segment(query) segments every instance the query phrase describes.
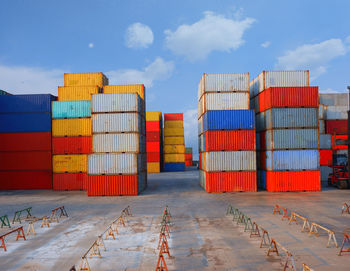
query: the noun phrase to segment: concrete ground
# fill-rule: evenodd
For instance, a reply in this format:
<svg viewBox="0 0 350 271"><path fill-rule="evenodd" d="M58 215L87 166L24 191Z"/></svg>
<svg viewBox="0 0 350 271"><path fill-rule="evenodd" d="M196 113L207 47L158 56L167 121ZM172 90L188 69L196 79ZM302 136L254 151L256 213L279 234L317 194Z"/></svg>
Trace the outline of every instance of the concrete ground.
<svg viewBox="0 0 350 271"><path fill-rule="evenodd" d="M37 217L50 214L51 209L64 204L70 218L61 219L60 223L52 223L49 228L40 228L40 223L35 224L37 236L28 236L27 240L15 241L16 234L6 237L7 253L0 249L0 270L68 270L74 265L78 266L81 257L101 233L105 231L108 225L119 216L122 209L130 205L133 215L126 224L125 228L119 226L119 235L114 239L105 240L106 252L101 248L102 258L94 257L88 259L91 270L155 270L158 257L157 249L162 211L167 204L173 217L169 243L171 258L165 257L169 270L282 270L286 257L284 253L279 256L266 256L267 248L259 248L260 238L250 238L244 228L232 221L232 216L226 216L226 207L231 204L243 212L268 231L269 235L291 252L299 271L304 262L316 270L349 270L350 260L350 253L338 257L339 248L333 246L326 248L328 236L321 231L318 238L301 232L301 225L289 225L277 215L271 215L274 205L279 204L335 231L338 244L342 242L342 233L350 227L350 215L340 215L343 202L350 202L350 190L325 189L321 192L305 193L269 193L264 191L255 193L240 193L208 194L199 186L198 171L190 170L185 172L153 174L149 175L148 189L138 197L87 197L85 192L27 191L0 191L0 215L8 214L12 220L15 210L31 206L33 215ZM26 231L29 222L22 222ZM2 227L0 234L9 231Z"/></svg>

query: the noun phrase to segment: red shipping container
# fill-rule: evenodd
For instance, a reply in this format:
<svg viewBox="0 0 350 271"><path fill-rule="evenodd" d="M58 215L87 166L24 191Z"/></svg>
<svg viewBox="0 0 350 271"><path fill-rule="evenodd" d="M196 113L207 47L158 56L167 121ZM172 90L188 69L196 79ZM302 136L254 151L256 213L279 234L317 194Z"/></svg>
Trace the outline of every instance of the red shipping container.
<svg viewBox="0 0 350 271"><path fill-rule="evenodd" d="M13 170L52 170L52 165L51 159L52 155L51 152L2 152L0 155L0 170L8 171Z"/></svg>
<svg viewBox="0 0 350 271"><path fill-rule="evenodd" d="M159 162L161 161L160 157L160 153L158 152L147 152L147 162Z"/></svg>
<svg viewBox="0 0 350 271"><path fill-rule="evenodd" d="M0 171L0 190L23 190L44 189L52 189L52 171Z"/></svg>
<svg viewBox="0 0 350 271"><path fill-rule="evenodd" d="M0 133L0 151L51 151L51 132L34 132L32 133Z"/></svg>
<svg viewBox="0 0 350 271"><path fill-rule="evenodd" d="M160 142L160 132L148 132L147 130L146 135L146 141L149 142Z"/></svg>
<svg viewBox="0 0 350 271"><path fill-rule="evenodd" d="M270 192L276 192L299 191L320 191L321 189L320 175L320 171L275 171L277 172L270 171L266 171L266 190Z"/></svg>
<svg viewBox="0 0 350 271"><path fill-rule="evenodd" d="M52 139L53 153L54 155L67 154L88 154L92 152L92 137L53 137Z"/></svg>
<svg viewBox="0 0 350 271"><path fill-rule="evenodd" d="M266 150L266 131L263 131L259 133L260 146L260 150Z"/></svg>
<svg viewBox="0 0 350 271"><path fill-rule="evenodd" d="M193 164L192 160L186 160L185 162L185 166L188 167L192 166Z"/></svg>
<svg viewBox="0 0 350 271"><path fill-rule="evenodd" d="M210 172L212 173L205 172L206 176L206 191L210 193L234 192L239 192L243 191L248 192L257 192L257 175L256 171L250 172L241 172Z"/></svg>
<svg viewBox="0 0 350 271"><path fill-rule="evenodd" d="M128 195L132 195L137 196L138 175L88 175L88 196L113 196Z"/></svg>
<svg viewBox="0 0 350 271"><path fill-rule="evenodd" d="M338 150L344 149L348 149L347 140L348 140L348 136L346 135L332 135L332 148Z"/></svg>
<svg viewBox="0 0 350 271"><path fill-rule="evenodd" d="M146 142L146 149L147 153L150 152L160 152L160 142Z"/></svg>
<svg viewBox="0 0 350 271"><path fill-rule="evenodd" d="M164 113L164 121L173 121L182 120L183 122L183 113Z"/></svg>
<svg viewBox="0 0 350 271"><path fill-rule="evenodd" d="M233 131L209 131L205 132L205 151L226 151L247 150L256 150L256 134L255 130L235 130Z"/></svg>
<svg viewBox="0 0 350 271"><path fill-rule="evenodd" d="M161 128L160 130L160 122L158 121L146 121L146 132L160 132Z"/></svg>
<svg viewBox="0 0 350 271"><path fill-rule="evenodd" d="M320 150L320 165L323 166L331 166L332 164L333 151L331 150Z"/></svg>
<svg viewBox="0 0 350 271"><path fill-rule="evenodd" d="M343 134L347 135L348 131L347 120L325 120L326 132L328 134Z"/></svg>
<svg viewBox="0 0 350 271"><path fill-rule="evenodd" d="M318 107L319 105L318 91L318 87L272 87L267 89L266 89L259 94L259 112L261 112L271 108L286 107Z"/></svg>
<svg viewBox="0 0 350 271"><path fill-rule="evenodd" d="M192 154L185 154L185 160L187 160L192 161L193 159L193 158Z"/></svg>
<svg viewBox="0 0 350 271"><path fill-rule="evenodd" d="M88 177L87 173L54 173L53 176L53 190L64 191L83 190L87 190L87 187Z"/></svg>

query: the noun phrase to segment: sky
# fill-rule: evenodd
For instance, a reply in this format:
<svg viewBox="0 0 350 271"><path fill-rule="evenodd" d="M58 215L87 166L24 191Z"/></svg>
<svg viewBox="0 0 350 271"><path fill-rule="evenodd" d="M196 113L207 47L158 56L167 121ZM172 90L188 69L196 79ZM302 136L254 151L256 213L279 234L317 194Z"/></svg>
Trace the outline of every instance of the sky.
<svg viewBox="0 0 350 271"><path fill-rule="evenodd" d="M214 0L187 1L147 0L69 0L52 1L44 0L1 0L0 17L2 22L0 26L0 88L14 94L45 93L57 94L57 86L63 85L63 73L68 72L104 72L109 78L110 84L143 83L146 87L146 109L167 113L184 112L185 144L198 153L197 132L197 92L198 84L203 73L231 73L249 72L251 80L264 70L293 70L306 69L310 70L311 85L319 86L320 92L344 92L350 83L350 19L348 15L350 8L350 0L321 1L309 0L240 0L232 1Z"/></svg>

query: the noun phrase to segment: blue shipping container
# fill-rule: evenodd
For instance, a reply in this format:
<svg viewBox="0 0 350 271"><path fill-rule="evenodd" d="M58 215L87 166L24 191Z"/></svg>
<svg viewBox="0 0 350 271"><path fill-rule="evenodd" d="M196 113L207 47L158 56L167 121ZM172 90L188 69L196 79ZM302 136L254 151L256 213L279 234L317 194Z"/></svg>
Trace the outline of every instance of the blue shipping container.
<svg viewBox="0 0 350 271"><path fill-rule="evenodd" d="M181 171L185 171L185 163L164 163L164 171L167 172Z"/></svg>
<svg viewBox="0 0 350 271"><path fill-rule="evenodd" d="M51 132L51 113L18 113L16 114L0 114L0 133L6 133L27 132Z"/></svg>
<svg viewBox="0 0 350 271"><path fill-rule="evenodd" d="M213 111L207 111L203 116L203 132L207 131L216 130L251 130L255 129L255 118L253 110L217 110Z"/></svg>
<svg viewBox="0 0 350 271"><path fill-rule="evenodd" d="M56 97L49 94L34 94L32 95L0 95L0 113L46 113L51 112L51 102L56 100Z"/></svg>
<svg viewBox="0 0 350 271"><path fill-rule="evenodd" d="M86 118L91 116L91 101L56 101L52 103L52 118L55 119L76 118Z"/></svg>

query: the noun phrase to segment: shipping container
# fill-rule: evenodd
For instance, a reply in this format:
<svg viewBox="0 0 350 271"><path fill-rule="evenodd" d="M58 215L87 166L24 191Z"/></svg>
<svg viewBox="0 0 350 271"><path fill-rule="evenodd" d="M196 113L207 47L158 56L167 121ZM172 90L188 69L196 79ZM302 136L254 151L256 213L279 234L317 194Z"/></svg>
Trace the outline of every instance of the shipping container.
<svg viewBox="0 0 350 271"><path fill-rule="evenodd" d="M320 104L323 104L327 106L348 106L349 98L348 93L327 93L329 94L324 93L320 93L319 96Z"/></svg>
<svg viewBox="0 0 350 271"><path fill-rule="evenodd" d="M183 145L185 144L184 139L184 137L182 136L173 136L169 137L164 137L164 145Z"/></svg>
<svg viewBox="0 0 350 271"><path fill-rule="evenodd" d="M60 191L66 191L83 190L87 190L88 175L85 173L54 173L53 176L53 190Z"/></svg>
<svg viewBox="0 0 350 271"><path fill-rule="evenodd" d="M0 133L20 133L25 132L23 133L30 132L51 132L51 113L16 113L10 114L4 113L0 115Z"/></svg>
<svg viewBox="0 0 350 271"><path fill-rule="evenodd" d="M326 133L329 134L347 134L348 132L348 127L347 120L326 120L325 123ZM1 124L0 126L1 128Z"/></svg>
<svg viewBox="0 0 350 271"><path fill-rule="evenodd" d="M144 101L145 97L145 88L143 84L138 84L134 85L112 85L104 86L103 91L103 93L108 94L128 93L137 93Z"/></svg>
<svg viewBox="0 0 350 271"><path fill-rule="evenodd" d="M295 108L306 107L319 108L318 87L274 87L263 90L258 96L258 106L256 111L262 112L268 109L273 108Z"/></svg>
<svg viewBox="0 0 350 271"><path fill-rule="evenodd" d="M149 152L160 152L160 142L146 142L146 151Z"/></svg>
<svg viewBox="0 0 350 271"><path fill-rule="evenodd" d="M95 86L104 87L102 86L108 85L108 78L101 72L97 72L93 73L65 73L64 76L64 86Z"/></svg>
<svg viewBox="0 0 350 271"><path fill-rule="evenodd" d="M203 171L211 172L234 171L256 171L256 151L221 151L219 152L206 152L202 154Z"/></svg>
<svg viewBox="0 0 350 271"><path fill-rule="evenodd" d="M320 120L324 120L325 118L325 116L326 106L322 104L319 104L319 118Z"/></svg>
<svg viewBox="0 0 350 271"><path fill-rule="evenodd" d="M183 128L183 121L165 121L164 124L164 128Z"/></svg>
<svg viewBox="0 0 350 271"><path fill-rule="evenodd" d="M185 152L185 146L183 145L165 145L164 148L164 154L174 154L178 153L179 154L184 154Z"/></svg>
<svg viewBox="0 0 350 271"><path fill-rule="evenodd" d="M256 150L256 134L254 130L237 130L235 131L208 131L203 134L203 140L206 147L202 150L207 152L214 151L219 151L252 150Z"/></svg>
<svg viewBox="0 0 350 271"><path fill-rule="evenodd" d="M185 152L185 160L191 160L191 162L193 158L192 153L190 154L186 154Z"/></svg>
<svg viewBox="0 0 350 271"><path fill-rule="evenodd" d="M94 94L98 94L100 90L98 86L94 85L92 86L72 86L58 87L58 101L74 101L91 100L91 96Z"/></svg>
<svg viewBox="0 0 350 271"><path fill-rule="evenodd" d="M160 162L147 162L147 173L160 173Z"/></svg>
<svg viewBox="0 0 350 271"><path fill-rule="evenodd" d="M192 160L185 160L185 167L191 167L193 165Z"/></svg>
<svg viewBox="0 0 350 271"><path fill-rule="evenodd" d="M52 189L52 170L46 171L26 171L20 170L22 171L0 171L0 190L21 190Z"/></svg>
<svg viewBox="0 0 350 271"><path fill-rule="evenodd" d="M185 161L185 157L184 153L180 154L166 154L165 152L164 157L164 163L184 163Z"/></svg>
<svg viewBox="0 0 350 271"><path fill-rule="evenodd" d="M203 132L203 116L201 116L198 120L198 135L202 134Z"/></svg>
<svg viewBox="0 0 350 271"><path fill-rule="evenodd" d="M169 163L165 162L164 165L164 171L167 172L172 172L185 171L185 164L184 162L176 163L178 162L174 163Z"/></svg>
<svg viewBox="0 0 350 271"><path fill-rule="evenodd" d="M24 152L25 151L51 151L51 132L39 132L35 133L0 133L0 152L20 151Z"/></svg>
<svg viewBox="0 0 350 271"><path fill-rule="evenodd" d="M160 132L161 130L161 122L157 121L146 121L146 131L149 132Z"/></svg>
<svg viewBox="0 0 350 271"><path fill-rule="evenodd" d="M348 106L327 106L325 114L325 118L328 120L347 120L348 116L347 117Z"/></svg>
<svg viewBox="0 0 350 271"><path fill-rule="evenodd" d="M332 159L333 155L333 151L331 150L320 150L320 165L323 166L332 166L333 158Z"/></svg>
<svg viewBox="0 0 350 271"><path fill-rule="evenodd" d="M120 133L116 134L93 134L93 153L106 153L121 152L125 153L130 152L130 153L139 152L143 153L146 152L145 139L144 135L136 133Z"/></svg>
<svg viewBox="0 0 350 271"><path fill-rule="evenodd" d="M272 192L276 192L299 191L321 191L320 177L320 173L319 169L314 171L267 171L261 176L266 178L266 187L267 191Z"/></svg>
<svg viewBox="0 0 350 271"><path fill-rule="evenodd" d="M159 111L146 111L146 121L161 121L162 119L162 113Z"/></svg>
<svg viewBox="0 0 350 271"><path fill-rule="evenodd" d="M255 127L255 118L253 110L219 110L217 111L210 111L206 112L203 116L203 132L207 131L216 130L253 130Z"/></svg>
<svg viewBox="0 0 350 271"><path fill-rule="evenodd" d="M161 162L161 153L159 152L147 152L147 161L148 163L157 162L157 163Z"/></svg>
<svg viewBox="0 0 350 271"><path fill-rule="evenodd" d="M92 95L91 108L92 113L114 113L131 112L135 112L139 113L143 115L145 114L144 101L135 93L122 93L118 94L100 94Z"/></svg>
<svg viewBox="0 0 350 271"><path fill-rule="evenodd" d="M161 137L159 136L161 136L160 132L154 132L146 131L146 141L149 142L159 142L161 141Z"/></svg>
<svg viewBox="0 0 350 271"><path fill-rule="evenodd" d="M184 136L184 128L164 128L163 133L164 131L164 135L165 137L180 136Z"/></svg>
<svg viewBox="0 0 350 271"><path fill-rule="evenodd" d="M332 135L328 134L320 134L320 149L325 150L333 149L332 148Z"/></svg>
<svg viewBox="0 0 350 271"><path fill-rule="evenodd" d="M147 164L143 165L142 160L142 155L134 153L109 153L105 154L101 153L96 153L89 155L88 162L88 175L114 175L123 174L127 175L132 174L137 174L141 172L146 171L146 165Z"/></svg>
<svg viewBox="0 0 350 271"><path fill-rule="evenodd" d="M92 134L91 123L91 119L89 118L83 118L81 119L56 119L52 120L52 136L54 137L75 136L91 136Z"/></svg>
<svg viewBox="0 0 350 271"><path fill-rule="evenodd" d="M207 172L203 171L205 175L205 182L206 186L205 188L207 192L212 193L235 192L257 192L257 178L256 171L244 172L245 171L229 172Z"/></svg>
<svg viewBox="0 0 350 271"><path fill-rule="evenodd" d="M325 120L319 120L319 133L321 134L325 134L326 130L325 129Z"/></svg>
<svg viewBox="0 0 350 271"><path fill-rule="evenodd" d="M164 122L167 121L176 121L180 120L183 121L183 113L164 113Z"/></svg>
<svg viewBox="0 0 350 271"><path fill-rule="evenodd" d="M138 133L145 134L145 121L140 114L136 113L109 113L105 114L92 114L92 125L93 133L108 133L129 132L134 132Z"/></svg>
<svg viewBox="0 0 350 271"><path fill-rule="evenodd" d="M321 177L321 181L323 182L327 182L329 177L329 175L333 173L333 169L330 167L326 166L322 166L320 167Z"/></svg>
<svg viewBox="0 0 350 271"><path fill-rule="evenodd" d="M92 152L92 138L90 137L53 137L52 140L52 150L53 154L57 155L62 154L88 154Z"/></svg>
<svg viewBox="0 0 350 271"><path fill-rule="evenodd" d="M52 118L55 119L78 118L87 118L91 117L91 102L89 101L56 101L52 103Z"/></svg>
<svg viewBox="0 0 350 271"><path fill-rule="evenodd" d="M192 147L186 147L185 150L185 154L192 154Z"/></svg>
<svg viewBox="0 0 350 271"><path fill-rule="evenodd" d="M51 113L51 102L56 100L56 97L49 94L31 94L29 95L0 95L0 113Z"/></svg>
<svg viewBox="0 0 350 271"><path fill-rule="evenodd" d="M53 172L56 173L80 173L87 172L87 163L88 155L84 154L76 154L72 155L53 155L52 158Z"/></svg>
<svg viewBox="0 0 350 271"><path fill-rule="evenodd" d="M30 170L37 171L46 170L50 171L52 169L51 158L51 151L27 151L25 152L19 151L15 152L4 152L0 153L0 171L21 170Z"/></svg>
<svg viewBox="0 0 350 271"><path fill-rule="evenodd" d="M257 95L264 90L271 87L309 87L309 71L307 70L305 71L264 71L261 73L254 79L249 83L250 94L252 98Z"/></svg>

